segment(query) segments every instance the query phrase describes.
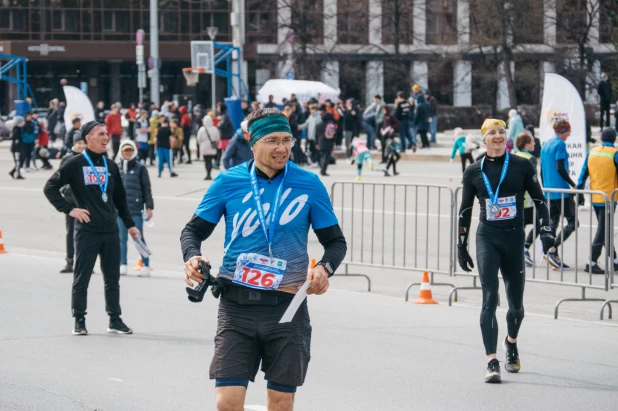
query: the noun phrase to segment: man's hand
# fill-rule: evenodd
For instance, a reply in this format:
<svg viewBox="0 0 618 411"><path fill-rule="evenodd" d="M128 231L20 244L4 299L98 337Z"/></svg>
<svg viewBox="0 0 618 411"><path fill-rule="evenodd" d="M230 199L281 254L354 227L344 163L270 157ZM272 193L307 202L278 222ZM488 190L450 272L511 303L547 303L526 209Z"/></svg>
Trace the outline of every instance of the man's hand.
<svg viewBox="0 0 618 411"><path fill-rule="evenodd" d="M185 269L184 267L185 275L185 282L188 286L193 287L194 285L191 280L195 281L198 283L202 283L206 278L199 270L199 261L201 260L205 262L210 265L210 261L202 256L192 256L185 264Z"/></svg>
<svg viewBox="0 0 618 411"><path fill-rule="evenodd" d="M474 267L473 261L468 251L466 246L462 245L458 245L458 261L460 266L463 270L467 272L471 272Z"/></svg>
<svg viewBox="0 0 618 411"><path fill-rule="evenodd" d="M132 239L135 240L141 237L141 235L140 230L135 227L133 227L128 229L128 232Z"/></svg>
<svg viewBox="0 0 618 411"><path fill-rule="evenodd" d="M153 210L151 209L147 209L146 211L147 219L150 220L152 219L153 215Z"/></svg>
<svg viewBox="0 0 618 411"><path fill-rule="evenodd" d="M580 206L584 206L585 204L585 199L583 194L579 194L577 195L578 205Z"/></svg>
<svg viewBox="0 0 618 411"><path fill-rule="evenodd" d="M308 294L312 294L321 295L325 293L329 287L329 282L328 273L323 265L318 265L310 271L306 279L311 281L311 284L307 292Z"/></svg>
<svg viewBox="0 0 618 411"><path fill-rule="evenodd" d="M544 226L540 227L540 237L543 247L543 251L546 255L550 248L554 247L555 242L555 238L553 235L552 230L550 226Z"/></svg>
<svg viewBox="0 0 618 411"><path fill-rule="evenodd" d="M75 208L68 214L72 217L76 219L82 223L89 223L90 221L89 215L89 211L85 209Z"/></svg>

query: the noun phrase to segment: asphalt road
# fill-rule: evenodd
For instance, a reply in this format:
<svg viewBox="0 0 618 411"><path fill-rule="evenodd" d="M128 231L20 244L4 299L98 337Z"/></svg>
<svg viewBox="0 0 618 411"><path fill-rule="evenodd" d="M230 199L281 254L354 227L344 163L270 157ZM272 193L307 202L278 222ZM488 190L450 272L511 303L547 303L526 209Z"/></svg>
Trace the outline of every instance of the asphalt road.
<svg viewBox="0 0 618 411"><path fill-rule="evenodd" d="M8 254L0 255L0 410L162 410L195 409L214 410L214 383L207 379L216 322L216 300L209 298L197 306L186 301L179 243L179 232L191 216L207 186L203 180L203 163L178 167L179 179L154 178L155 225L144 233L154 254L152 278L137 278L134 273L121 279L123 318L136 332L129 336L107 335L100 270L90 282L88 323L89 337L71 336L70 295L71 277L57 273L63 264L64 218L46 202L41 189L50 172L28 173L25 181L12 181L5 171L0 173L0 224ZM578 296L580 289L536 283L526 284L526 316L520 335L521 373L514 376L503 371L504 384L492 387L483 383L485 359L479 328L480 291L463 291L454 307L447 307L446 298L450 287L433 287L438 306L420 306L404 302L403 295L408 284L421 280L418 272L410 270L394 271L365 265L353 268L372 277L372 293L367 292L364 278L335 277L327 295L309 297L313 328L312 358L306 384L297 392L296 410L493 410L497 409L572 410L615 410L618 399L618 359L614 354L618 331L615 320L597 321L600 303L564 303L560 320L552 320L553 306L559 298ZM459 164L409 162L401 165L402 175L387 181L440 184L455 188L460 180ZM265 384L260 373L256 382L249 387L246 410L265 410ZM335 181L352 181L356 168L340 161L325 181L328 188ZM222 250L223 226L203 246L204 253L217 262ZM430 236L445 210L437 211L437 199L430 199L429 206L409 215L429 213L438 215L426 231ZM434 247L430 263L450 264L441 239ZM354 232L355 252L371 243L372 234ZM12 168L7 150L0 144L0 170ZM348 197L341 207L362 214L358 199ZM402 258L386 234L384 256ZM310 234L310 255L319 258L322 250L314 234ZM471 279L436 275L436 281L470 284ZM366 171L363 181L383 183L387 180L378 173ZM505 336L504 307L499 308L500 340ZM616 296L616 292L588 292L588 296ZM130 247L130 266L136 262L136 252ZM411 251L406 266L415 259ZM417 251L417 259L428 253Z"/></svg>

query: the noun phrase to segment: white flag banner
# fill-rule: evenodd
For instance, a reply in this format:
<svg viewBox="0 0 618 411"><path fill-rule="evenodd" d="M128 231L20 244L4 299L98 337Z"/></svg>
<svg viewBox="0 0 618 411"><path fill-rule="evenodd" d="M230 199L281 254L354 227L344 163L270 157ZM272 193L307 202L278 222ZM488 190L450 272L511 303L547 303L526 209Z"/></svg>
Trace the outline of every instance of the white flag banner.
<svg viewBox="0 0 618 411"><path fill-rule="evenodd" d="M586 137L585 114L583 103L579 93L570 81L560 75L545 73L542 107L540 121L540 139L543 144L556 136L552 126L557 119L564 119L569 121L571 126L571 133L566 142L569 159L569 173L573 181L577 183L586 155Z"/></svg>
<svg viewBox="0 0 618 411"><path fill-rule="evenodd" d="M63 86L65 96L67 105L65 111L64 118L66 130L70 130L72 127L72 120L76 117L80 117L82 124L94 120L94 109L87 95L78 88L71 86Z"/></svg>

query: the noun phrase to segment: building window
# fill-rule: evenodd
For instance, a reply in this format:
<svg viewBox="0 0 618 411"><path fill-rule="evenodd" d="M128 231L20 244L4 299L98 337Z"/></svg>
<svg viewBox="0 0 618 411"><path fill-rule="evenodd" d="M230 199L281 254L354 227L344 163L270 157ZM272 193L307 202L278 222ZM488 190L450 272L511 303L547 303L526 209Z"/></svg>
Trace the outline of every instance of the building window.
<svg viewBox="0 0 618 411"><path fill-rule="evenodd" d="M573 43L580 42L588 33L586 0L556 0L556 39L558 43Z"/></svg>
<svg viewBox="0 0 618 411"><path fill-rule="evenodd" d="M178 30L178 12L161 12L159 18L159 28L161 32L166 33L176 33Z"/></svg>
<svg viewBox="0 0 618 411"><path fill-rule="evenodd" d="M289 33L288 40L297 45L314 44L322 44L324 40L324 25L323 0L314 1L310 0L291 0L291 27L289 27Z"/></svg>
<svg viewBox="0 0 618 411"><path fill-rule="evenodd" d="M517 104L539 104L541 100L540 97L540 82L541 80L540 63L541 62L525 58L518 58L515 64L514 81L514 85L516 96Z"/></svg>
<svg viewBox="0 0 618 411"><path fill-rule="evenodd" d="M406 61L386 60L384 63L384 86L384 94L383 98L385 103L390 103L394 101L398 91L403 91L405 96L410 96L410 64Z"/></svg>
<svg viewBox="0 0 618 411"><path fill-rule="evenodd" d="M55 31L67 31L74 32L78 31L79 27L79 11L75 10L53 10L52 15L52 29Z"/></svg>
<svg viewBox="0 0 618 411"><path fill-rule="evenodd" d="M269 43L277 43L277 17L276 12L260 11L256 11L248 10L246 17L246 29L247 37L253 39L254 42Z"/></svg>
<svg viewBox="0 0 618 411"><path fill-rule="evenodd" d="M426 44L457 44L457 0L427 0L426 7Z"/></svg>
<svg viewBox="0 0 618 411"><path fill-rule="evenodd" d="M544 40L544 8L543 1L533 0L518 0L514 6L510 15L512 23L513 33L513 40L515 44L542 44Z"/></svg>
<svg viewBox="0 0 618 411"><path fill-rule="evenodd" d="M122 11L103 11L103 30L108 31L121 33L125 33L129 31L129 16L128 12Z"/></svg>
<svg viewBox="0 0 618 411"><path fill-rule="evenodd" d="M369 21L367 0L337 0L337 41L341 44L368 44L368 29Z"/></svg>
<svg viewBox="0 0 618 411"><path fill-rule="evenodd" d="M0 30L26 31L26 26L27 10L5 10L0 13Z"/></svg>
<svg viewBox="0 0 618 411"><path fill-rule="evenodd" d="M355 61L345 62L341 61L339 65L339 87L341 91L340 97L345 98L353 98L358 101L365 102L366 72L366 63ZM377 77L373 76L369 81L375 81Z"/></svg>
<svg viewBox="0 0 618 411"><path fill-rule="evenodd" d="M442 60L428 61L428 77L429 89L432 95L437 99L439 104L452 105L453 103L453 80L454 74L453 63L450 61Z"/></svg>
<svg viewBox="0 0 618 411"><path fill-rule="evenodd" d="M599 43L612 43L612 39L616 37L618 33L613 23L618 17L618 3L614 0L603 0L600 7L599 26Z"/></svg>
<svg viewBox="0 0 618 411"><path fill-rule="evenodd" d="M408 0L382 0L382 44L394 44L397 37L399 44L413 44L413 22L414 18L412 1Z"/></svg>
<svg viewBox="0 0 618 411"><path fill-rule="evenodd" d="M492 107L496 104L496 100L498 89L497 66L494 62L482 61L472 62L472 105L491 105Z"/></svg>
<svg viewBox="0 0 618 411"><path fill-rule="evenodd" d="M500 10L496 7L487 7L487 4L482 0L469 0L470 22L470 36L469 40L471 44L480 45L491 45L499 43L501 30L500 19Z"/></svg>

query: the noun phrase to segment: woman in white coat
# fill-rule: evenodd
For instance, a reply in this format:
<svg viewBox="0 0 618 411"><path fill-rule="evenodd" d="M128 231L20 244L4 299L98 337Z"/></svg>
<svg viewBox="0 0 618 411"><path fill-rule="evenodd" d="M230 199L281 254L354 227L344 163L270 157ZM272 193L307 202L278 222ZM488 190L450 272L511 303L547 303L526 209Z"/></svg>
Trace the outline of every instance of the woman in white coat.
<svg viewBox="0 0 618 411"><path fill-rule="evenodd" d="M217 154L217 148L220 137L219 129L213 125L212 117L207 115L203 119L203 126L198 130L197 137L197 141L199 145L201 153L203 157L206 169L206 176L204 180L212 180L211 173L213 166L213 161Z"/></svg>

